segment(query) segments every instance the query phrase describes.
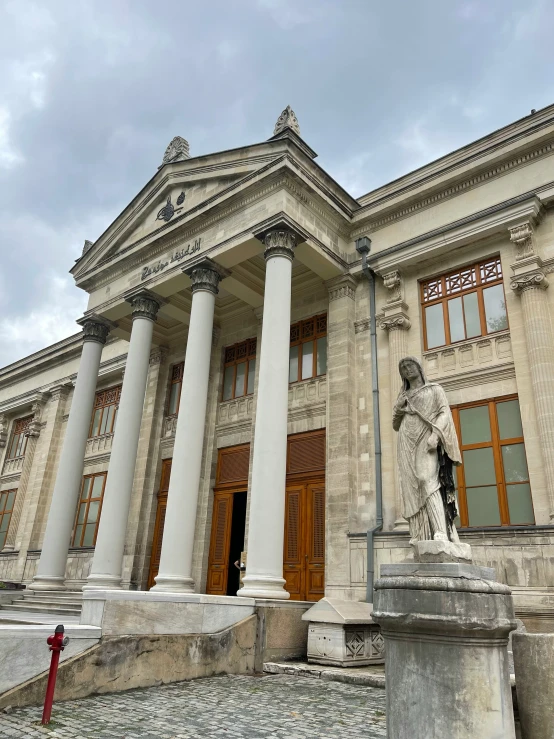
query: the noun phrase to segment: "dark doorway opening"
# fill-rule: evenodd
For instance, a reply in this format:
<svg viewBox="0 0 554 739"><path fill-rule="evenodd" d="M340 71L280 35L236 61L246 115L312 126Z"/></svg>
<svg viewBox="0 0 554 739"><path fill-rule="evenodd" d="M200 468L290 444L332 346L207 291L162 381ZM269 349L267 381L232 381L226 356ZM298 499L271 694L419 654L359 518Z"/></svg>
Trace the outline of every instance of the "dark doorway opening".
<svg viewBox="0 0 554 739"><path fill-rule="evenodd" d="M233 502L231 528L230 538L228 566L227 588L226 595L236 595L240 587L240 570L235 566L235 562L240 562L241 553L244 549L244 540L246 517L246 510L247 492L237 492L233 494Z"/></svg>

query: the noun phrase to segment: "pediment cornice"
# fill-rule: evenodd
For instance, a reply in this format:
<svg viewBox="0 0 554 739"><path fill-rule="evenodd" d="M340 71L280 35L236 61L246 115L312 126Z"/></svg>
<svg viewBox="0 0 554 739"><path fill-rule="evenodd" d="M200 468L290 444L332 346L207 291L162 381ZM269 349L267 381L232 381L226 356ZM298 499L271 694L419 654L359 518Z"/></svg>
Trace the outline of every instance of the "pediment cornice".
<svg viewBox="0 0 554 739"><path fill-rule="evenodd" d="M136 240L119 251L92 264L89 269L74 273L77 284L84 289L97 289L148 261L152 261L165 252L201 237L207 230L242 209L280 189L285 188L340 236L348 240L351 216L344 205L339 209L336 202L336 195L316 181L312 172L293 157L287 154L268 164L172 220L159 229Z"/></svg>

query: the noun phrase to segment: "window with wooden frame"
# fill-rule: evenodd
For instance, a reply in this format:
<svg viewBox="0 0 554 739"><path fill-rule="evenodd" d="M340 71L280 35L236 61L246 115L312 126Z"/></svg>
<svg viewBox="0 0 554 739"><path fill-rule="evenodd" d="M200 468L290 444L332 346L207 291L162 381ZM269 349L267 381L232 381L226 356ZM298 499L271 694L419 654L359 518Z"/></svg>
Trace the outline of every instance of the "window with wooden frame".
<svg viewBox="0 0 554 739"><path fill-rule="evenodd" d="M224 371L222 400L224 401L249 395L254 392L254 384L256 365L257 338L251 338L224 349Z"/></svg>
<svg viewBox="0 0 554 739"><path fill-rule="evenodd" d="M497 257L421 282L421 296L424 339L424 349L428 350L497 332L508 328L502 270L500 259Z"/></svg>
<svg viewBox="0 0 554 739"><path fill-rule="evenodd" d="M76 547L87 547L95 545L102 506L103 497L107 475L107 471L97 474L87 475L83 478L75 525L72 539L71 546Z"/></svg>
<svg viewBox="0 0 554 739"><path fill-rule="evenodd" d="M101 436L114 432L121 392L121 386L115 386L96 393L94 408L89 434L89 438Z"/></svg>
<svg viewBox="0 0 554 739"><path fill-rule="evenodd" d="M5 545L6 540L14 505L15 497L18 489L12 489L0 492L0 552Z"/></svg>
<svg viewBox="0 0 554 739"><path fill-rule="evenodd" d="M32 415L26 417L20 418L14 421L13 428L6 456L6 460L10 460L16 458L24 456L27 444L28 437L24 435L28 429L33 417Z"/></svg>
<svg viewBox="0 0 554 739"><path fill-rule="evenodd" d="M181 362L172 366L168 406L168 416L177 415L179 410L181 392L184 368L184 362Z"/></svg>
<svg viewBox="0 0 554 739"><path fill-rule="evenodd" d="M476 403L452 407L452 411L462 453L463 465L456 469L460 519L463 527L523 525L535 523L518 396L506 396Z"/></svg>
<svg viewBox="0 0 554 739"><path fill-rule="evenodd" d="M292 325L290 331L289 378L289 383L308 379L326 374L327 370L327 314L322 314Z"/></svg>

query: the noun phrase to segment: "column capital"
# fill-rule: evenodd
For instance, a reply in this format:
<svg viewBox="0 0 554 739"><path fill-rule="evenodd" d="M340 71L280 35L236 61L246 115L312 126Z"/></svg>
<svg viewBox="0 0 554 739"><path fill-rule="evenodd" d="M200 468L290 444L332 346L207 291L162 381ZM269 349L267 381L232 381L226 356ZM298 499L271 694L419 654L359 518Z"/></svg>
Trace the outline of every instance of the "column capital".
<svg viewBox="0 0 554 739"><path fill-rule="evenodd" d="M161 365L167 358L169 352L169 348L165 346L156 346L150 351L149 366L157 365Z"/></svg>
<svg viewBox="0 0 554 739"><path fill-rule="evenodd" d="M344 274L326 281L325 284L327 288L330 302L339 299L346 297L354 300L357 284L356 279L349 274Z"/></svg>
<svg viewBox="0 0 554 739"><path fill-rule="evenodd" d="M397 330L407 330L411 328L411 323L408 317L403 311L399 313L386 316L381 319L379 324L381 329L389 332Z"/></svg>
<svg viewBox="0 0 554 739"><path fill-rule="evenodd" d="M83 341L93 341L104 345L106 342L110 331L113 325L106 320L93 315L89 316L84 316L76 321L77 323L83 327Z"/></svg>
<svg viewBox="0 0 554 739"><path fill-rule="evenodd" d="M133 321L138 318L144 318L156 322L158 310L165 301L162 298L147 290L141 290L126 295L125 299L132 307L132 317Z"/></svg>
<svg viewBox="0 0 554 739"><path fill-rule="evenodd" d="M544 272L539 266L533 270L514 275L512 276L510 285L512 290L517 294L520 294L528 290L544 290L548 288L549 284Z"/></svg>
<svg viewBox="0 0 554 739"><path fill-rule="evenodd" d="M382 275L383 282L389 293L389 294L386 300L387 303L393 303L397 301L401 301L403 297L403 281L402 276L399 270L393 270Z"/></svg>
<svg viewBox="0 0 554 739"><path fill-rule="evenodd" d="M219 291L219 284L222 279L229 276L230 272L222 267L212 260L204 257L194 263L183 268L183 272L191 278L191 289L193 294L199 291L206 291L211 293L217 295Z"/></svg>
<svg viewBox="0 0 554 739"><path fill-rule="evenodd" d="M288 258L291 262L294 257L294 251L297 241L296 234L291 230L282 228L271 230L264 235L263 242L265 246L264 257L266 261L276 256L282 256Z"/></svg>
<svg viewBox="0 0 554 739"><path fill-rule="evenodd" d="M37 393L31 408L33 416L24 434L26 437L35 438L39 436L42 425L41 420L44 407L50 398L50 393Z"/></svg>

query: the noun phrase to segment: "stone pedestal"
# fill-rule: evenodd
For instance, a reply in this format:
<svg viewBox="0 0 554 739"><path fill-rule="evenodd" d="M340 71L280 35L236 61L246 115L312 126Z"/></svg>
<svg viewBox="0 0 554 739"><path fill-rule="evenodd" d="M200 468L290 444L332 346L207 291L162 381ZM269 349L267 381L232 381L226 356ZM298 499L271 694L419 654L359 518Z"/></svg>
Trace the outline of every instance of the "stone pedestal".
<svg viewBox="0 0 554 739"><path fill-rule="evenodd" d="M517 633L512 635L513 654L519 715L523 739L552 739L554 735L554 634Z"/></svg>
<svg viewBox="0 0 554 739"><path fill-rule="evenodd" d="M304 614L301 619L309 622L307 658L310 663L349 667L384 663L384 641L378 625L374 623L372 616L372 604L331 598L323 598Z"/></svg>
<svg viewBox="0 0 554 739"><path fill-rule="evenodd" d="M510 588L494 580L494 570L460 563L415 563L381 566L381 579L375 583L374 620L380 625L385 644L387 703L387 738L395 739L514 739L515 733L510 685L507 647L508 635L516 626Z"/></svg>

